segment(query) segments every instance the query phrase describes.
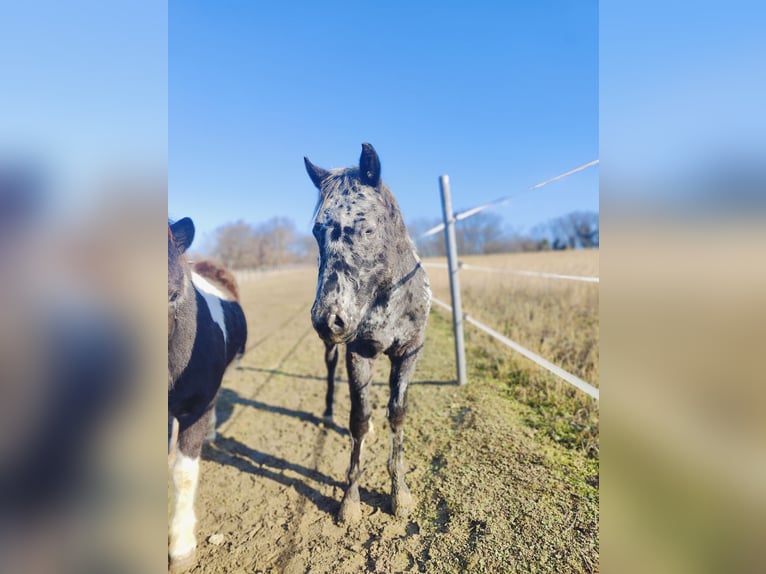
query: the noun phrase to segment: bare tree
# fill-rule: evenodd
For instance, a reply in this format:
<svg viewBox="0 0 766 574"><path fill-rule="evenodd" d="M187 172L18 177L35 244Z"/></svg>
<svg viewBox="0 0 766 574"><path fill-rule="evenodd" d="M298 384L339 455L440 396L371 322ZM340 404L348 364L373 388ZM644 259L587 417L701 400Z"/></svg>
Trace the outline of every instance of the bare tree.
<svg viewBox="0 0 766 574"><path fill-rule="evenodd" d="M551 220L548 225L553 241L553 249L561 249L582 247L586 248L599 246L599 216L597 212L583 212L577 211Z"/></svg>
<svg viewBox="0 0 766 574"><path fill-rule="evenodd" d="M312 237L297 232L291 219L284 217L275 217L256 226L240 221L223 225L216 230L211 254L232 269L249 269L278 267L291 264L314 262L316 258L316 248Z"/></svg>
<svg viewBox="0 0 766 574"><path fill-rule="evenodd" d="M255 233L258 252L258 266L265 267L275 267L294 262L293 246L297 239L297 234L293 222L285 217L275 217L255 228Z"/></svg>
<svg viewBox="0 0 766 574"><path fill-rule="evenodd" d="M456 239L458 252L462 254L481 254L486 253L487 246L495 244L502 240L504 235L502 227L502 219L498 214L485 211L463 220L456 223Z"/></svg>
<svg viewBox="0 0 766 574"><path fill-rule="evenodd" d="M446 256L446 249L444 241L444 232L442 231L422 238L423 233L442 222L440 219L428 219L422 218L413 221L408 224L408 232L415 243L420 257L435 257Z"/></svg>
<svg viewBox="0 0 766 574"><path fill-rule="evenodd" d="M254 246L254 230L251 225L243 221L239 221L223 225L216 229L211 250L211 255L221 260L229 269L248 268L252 256L251 252Z"/></svg>
<svg viewBox="0 0 766 574"><path fill-rule="evenodd" d="M318 247L316 241L311 235L305 234L306 235L300 234L296 242L295 247L299 262L316 264L318 257Z"/></svg>
<svg viewBox="0 0 766 574"><path fill-rule="evenodd" d="M599 246L599 214L595 212L573 212L570 216L576 234L581 247L588 248Z"/></svg>

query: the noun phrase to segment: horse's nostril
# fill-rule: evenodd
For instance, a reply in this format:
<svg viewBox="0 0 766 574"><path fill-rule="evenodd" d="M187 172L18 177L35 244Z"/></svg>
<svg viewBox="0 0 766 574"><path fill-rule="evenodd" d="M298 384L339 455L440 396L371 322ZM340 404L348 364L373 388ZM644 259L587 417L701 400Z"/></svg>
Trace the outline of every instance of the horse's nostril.
<svg viewBox="0 0 766 574"><path fill-rule="evenodd" d="M326 325L333 334L340 334L344 332L346 328L346 324L344 320L337 314L333 313L329 315Z"/></svg>
<svg viewBox="0 0 766 574"><path fill-rule="evenodd" d="M321 313L323 314L312 315L312 322L315 329L320 336L324 339L338 337L342 337L346 335L349 329L347 322L342 316L334 312Z"/></svg>

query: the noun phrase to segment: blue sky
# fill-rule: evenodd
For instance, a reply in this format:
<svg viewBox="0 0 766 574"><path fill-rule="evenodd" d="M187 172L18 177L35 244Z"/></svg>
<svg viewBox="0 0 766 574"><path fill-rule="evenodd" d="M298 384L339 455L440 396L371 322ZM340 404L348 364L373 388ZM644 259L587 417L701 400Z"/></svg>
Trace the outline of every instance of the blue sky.
<svg viewBox="0 0 766 574"><path fill-rule="evenodd" d="M217 226L240 218L255 224L277 215L291 216L300 230L308 232L316 193L303 168L302 156L325 168L356 164L361 142L370 141L380 153L384 179L397 196L406 220L440 217L438 175L450 174L455 209L466 208L512 193L598 157L598 4L594 1L550 0L530 2L348 2L296 3L175 1L169 4L168 70L169 110L169 217L193 216L202 243ZM598 169L591 169L540 190L521 194L513 203L497 210L508 224L522 229L575 209L598 209Z"/></svg>

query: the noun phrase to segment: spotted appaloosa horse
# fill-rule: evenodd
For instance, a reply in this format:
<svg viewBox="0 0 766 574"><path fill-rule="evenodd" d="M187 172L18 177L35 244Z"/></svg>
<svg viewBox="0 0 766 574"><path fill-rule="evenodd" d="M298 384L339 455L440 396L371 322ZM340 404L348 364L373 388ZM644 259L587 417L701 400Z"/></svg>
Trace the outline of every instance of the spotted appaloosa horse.
<svg viewBox="0 0 766 574"><path fill-rule="evenodd" d="M409 236L394 196L382 181L379 156L370 144L363 144L359 167L327 171L314 165L304 157L307 172L320 193L313 231L318 244L320 256L316 297L311 313L313 327L325 342L328 370L334 371L338 344L345 343L351 402L350 429L352 437L352 450L347 485L338 516L341 521L357 521L361 515L358 484L362 469L361 457L365 438L371 428L369 390L372 362L383 352L391 361L388 419L391 429L391 445L388 467L391 478L392 511L397 516L407 516L412 499L404 479L403 460L403 429L407 403L407 388L424 343L424 333L431 302L431 293L428 279ZM331 414L332 392L328 387L328 406Z"/></svg>
<svg viewBox="0 0 766 574"><path fill-rule="evenodd" d="M225 370L235 357L244 353L247 331L245 316L237 298L236 284L230 273L207 262L191 266L184 255L195 237L192 219L184 218L168 226L168 412L178 423L177 451L172 471L175 496L169 535L169 558L172 569L182 569L193 564L196 550L194 501L198 481L200 453L203 441L214 421L214 406Z"/></svg>

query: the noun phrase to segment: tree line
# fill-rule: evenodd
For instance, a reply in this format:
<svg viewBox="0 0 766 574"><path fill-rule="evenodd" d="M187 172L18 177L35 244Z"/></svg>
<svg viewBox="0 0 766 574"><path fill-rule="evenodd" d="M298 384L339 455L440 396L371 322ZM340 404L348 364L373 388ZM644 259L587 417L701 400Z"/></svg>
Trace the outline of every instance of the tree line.
<svg viewBox="0 0 766 574"><path fill-rule="evenodd" d="M591 211L577 211L551 220L545 223L537 225L528 232L521 232L505 227L501 218L497 213L483 212L455 223L455 234L458 253L468 255L584 248L597 248L599 244L599 214ZM443 231L426 237L421 237L423 233L440 223L441 219L426 220L422 219L414 222L409 226L411 236L415 239L420 254L424 257L445 256L446 250Z"/></svg>
<svg viewBox="0 0 766 574"><path fill-rule="evenodd" d="M597 248L599 244L599 217L597 212L587 211L577 211L551 220L522 233L506 227L498 213L483 212L456 223L456 241L459 254L486 254L584 248ZM293 221L286 217L274 217L266 222L254 225L241 220L220 226L214 233L208 255L218 259L231 269L256 269L273 268L311 263L315 265L318 253L314 238L310 235L297 230ZM421 238L425 231L440 223L440 219L420 219L409 223L408 229L422 257L446 256L443 232Z"/></svg>
<svg viewBox="0 0 766 574"><path fill-rule="evenodd" d="M230 269L255 269L274 268L307 263L316 263L317 249L313 236L299 232L292 220L286 217L275 217L265 222L255 225L241 220L220 226L214 233L208 255L219 260Z"/></svg>

